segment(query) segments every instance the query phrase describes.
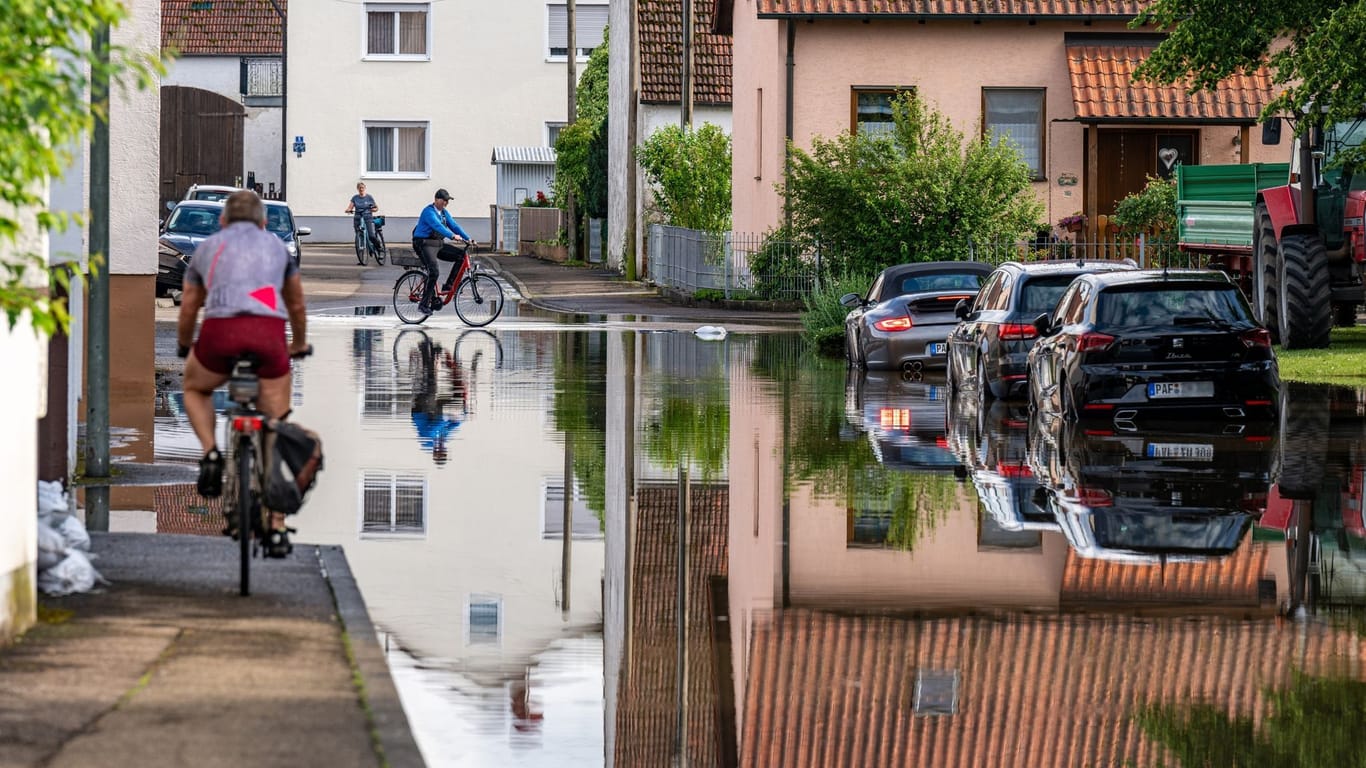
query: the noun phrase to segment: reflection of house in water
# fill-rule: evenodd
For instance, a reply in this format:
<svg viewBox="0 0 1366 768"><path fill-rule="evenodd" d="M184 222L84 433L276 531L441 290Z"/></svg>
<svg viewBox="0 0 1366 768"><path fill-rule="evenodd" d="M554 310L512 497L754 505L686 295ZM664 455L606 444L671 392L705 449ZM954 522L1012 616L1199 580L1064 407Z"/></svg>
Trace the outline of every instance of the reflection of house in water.
<svg viewBox="0 0 1366 768"><path fill-rule="evenodd" d="M568 604L562 591L564 451L546 418L546 370L552 366L553 334L429 331L428 338L440 346L436 381L446 409L461 423L449 436L447 461L440 465L420 441L411 414L421 358L414 354L421 332L351 328L350 350L319 332L307 401L298 408L298 421L319 427L327 444L327 468L298 523L301 541L343 545L375 622L425 663L445 665L486 686L522 679L534 656L560 638L595 632L600 624L603 546L598 522L576 491L573 502ZM362 376L359 383L321 373L349 368Z"/></svg>

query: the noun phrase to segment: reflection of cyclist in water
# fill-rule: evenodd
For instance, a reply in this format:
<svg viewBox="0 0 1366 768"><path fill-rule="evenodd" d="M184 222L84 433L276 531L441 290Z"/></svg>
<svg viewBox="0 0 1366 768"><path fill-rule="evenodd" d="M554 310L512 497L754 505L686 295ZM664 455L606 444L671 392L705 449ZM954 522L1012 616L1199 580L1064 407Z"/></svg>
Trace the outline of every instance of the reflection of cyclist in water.
<svg viewBox="0 0 1366 768"><path fill-rule="evenodd" d="M419 365L414 375L414 398L412 408L412 419L422 449L431 452L435 463L442 465L448 460L447 437L460 426L465 404L465 388L459 367L454 365L452 355L423 334L415 354ZM438 363L446 366L451 373L452 391L442 394L437 374ZM459 405L454 414L448 413L447 406Z"/></svg>

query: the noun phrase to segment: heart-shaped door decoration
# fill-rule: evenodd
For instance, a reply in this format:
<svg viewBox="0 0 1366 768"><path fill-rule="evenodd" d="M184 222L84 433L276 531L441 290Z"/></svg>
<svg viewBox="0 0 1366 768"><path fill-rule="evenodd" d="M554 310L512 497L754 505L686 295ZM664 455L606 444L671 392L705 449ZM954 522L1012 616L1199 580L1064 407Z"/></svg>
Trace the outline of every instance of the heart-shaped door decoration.
<svg viewBox="0 0 1366 768"><path fill-rule="evenodd" d="M1167 170L1171 170L1176 162L1179 158L1179 151L1171 147L1159 149L1158 156L1163 165Z"/></svg>

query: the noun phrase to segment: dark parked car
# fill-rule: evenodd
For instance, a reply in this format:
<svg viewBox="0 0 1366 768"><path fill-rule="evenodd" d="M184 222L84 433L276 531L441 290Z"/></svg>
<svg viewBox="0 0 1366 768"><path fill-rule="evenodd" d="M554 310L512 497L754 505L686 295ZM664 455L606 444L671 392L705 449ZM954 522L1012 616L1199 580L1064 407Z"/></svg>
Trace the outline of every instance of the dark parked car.
<svg viewBox="0 0 1366 768"><path fill-rule="evenodd" d="M979 391L982 398L1024 396L1027 376L1026 356L1038 336L1032 322L1040 313L1050 311L1072 280L1080 275L1097 272L1137 269L1132 261L1074 261L1006 262L996 268L974 300L955 307L956 318L961 320L948 335L947 380L952 389L964 388Z"/></svg>
<svg viewBox="0 0 1366 768"><path fill-rule="evenodd" d="M158 272L156 282L156 294L178 296L182 287L185 269L190 257L201 242L219 230L222 203L207 201L182 201L174 205L162 225L158 250Z"/></svg>
<svg viewBox="0 0 1366 768"><path fill-rule="evenodd" d="M1069 418L1104 415L1122 423L1138 416L1197 410L1225 418L1268 417L1275 414L1281 385L1268 331L1254 319L1242 292L1222 272L1194 270L1146 270L1081 276L1071 285L1051 314L1040 315L1035 324L1041 337L1029 355L1030 399L1036 410Z"/></svg>
<svg viewBox="0 0 1366 768"><path fill-rule="evenodd" d="M285 244L295 262L296 266L301 263L301 237L311 234L311 229L307 227L297 227L296 221L288 204L282 201L266 200L267 229L278 236Z"/></svg>
<svg viewBox="0 0 1366 768"><path fill-rule="evenodd" d="M968 471L983 510L999 530L1009 532L1057 530L1058 526L1052 513L1037 505L1038 484L1028 463L1028 441L1029 419L1026 405L999 400L988 403L966 393L949 399L949 447Z"/></svg>
<svg viewBox="0 0 1366 768"><path fill-rule="evenodd" d="M851 366L871 369L912 371L943 366L945 336L957 321L952 311L959 301L973 298L992 268L986 263L964 262L931 262L897 265L883 270L872 284L866 297L851 293L841 297L840 303L851 310L845 320L847 360Z"/></svg>
<svg viewBox="0 0 1366 768"><path fill-rule="evenodd" d="M1150 425L1138 430L1098 429L1055 417L1032 422L1030 463L1045 493L1043 497L1073 549L1081 556L1150 564L1224 556L1236 550L1265 506L1275 453L1274 423L1229 424L1222 421L1191 421Z"/></svg>

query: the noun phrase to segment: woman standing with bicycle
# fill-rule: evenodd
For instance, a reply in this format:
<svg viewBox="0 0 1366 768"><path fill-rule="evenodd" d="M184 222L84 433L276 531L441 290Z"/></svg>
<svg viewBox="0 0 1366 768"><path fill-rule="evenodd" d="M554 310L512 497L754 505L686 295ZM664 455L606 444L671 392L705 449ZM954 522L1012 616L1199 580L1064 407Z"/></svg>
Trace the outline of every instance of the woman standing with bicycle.
<svg viewBox="0 0 1366 768"><path fill-rule="evenodd" d="M354 229L359 233L363 230L366 241L363 243L357 238L357 256L363 266L366 250L372 250L378 253L381 249L375 228L374 215L378 210L378 206L373 196L367 194L365 182L358 182L356 186L357 194L352 196L344 213L353 215Z"/></svg>
<svg viewBox="0 0 1366 768"><path fill-rule="evenodd" d="M192 427L205 452L199 464L198 491L207 499L221 495L225 462L216 442L213 391L227 381L236 360L247 354L256 358L260 385L258 407L267 417L282 418L289 410L291 387L290 359L308 353L306 334L306 306L299 269L281 240L266 229L266 208L254 191L241 190L226 199L221 217L222 229L199 245L185 272L182 301L178 322L178 355L186 360L183 377L184 406ZM194 332L201 306L206 316L196 341ZM292 334L287 343L285 329L287 318Z"/></svg>
<svg viewBox="0 0 1366 768"><path fill-rule="evenodd" d="M435 298L436 287L440 277L438 255L444 244L443 240L459 237L469 242L471 247L475 243L446 210L451 196L445 188L439 188L434 195L434 201L423 209L412 234L414 251L422 261L428 275L420 306L422 311L429 313L439 311L444 303ZM453 278L458 270L454 265L449 276ZM444 290L450 291L448 285Z"/></svg>

